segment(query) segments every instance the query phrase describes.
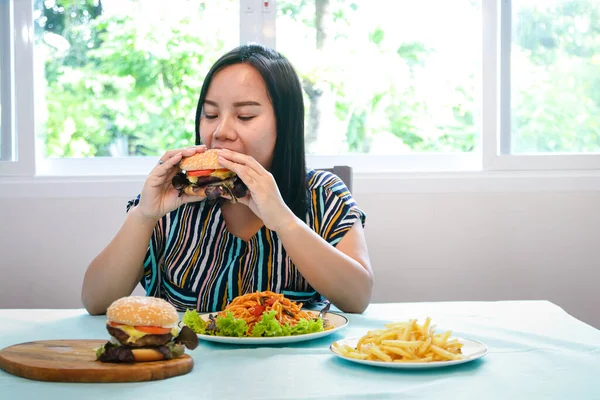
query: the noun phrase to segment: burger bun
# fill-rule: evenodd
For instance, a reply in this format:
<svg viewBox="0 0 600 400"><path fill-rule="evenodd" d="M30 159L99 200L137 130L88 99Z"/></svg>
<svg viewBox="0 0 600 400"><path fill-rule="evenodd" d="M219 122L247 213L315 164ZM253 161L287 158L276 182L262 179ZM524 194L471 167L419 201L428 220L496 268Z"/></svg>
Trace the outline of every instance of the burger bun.
<svg viewBox="0 0 600 400"><path fill-rule="evenodd" d="M134 348L130 350L133 354L133 355L136 362L147 362L160 361L165 359L165 355L159 351L155 349L149 348Z"/></svg>
<svg viewBox="0 0 600 400"><path fill-rule="evenodd" d="M202 153L198 153L190 157L183 158L179 165L180 169L187 171L202 170L215 169L219 169L224 168L219 164L218 159L219 155L215 149L211 149L203 152Z"/></svg>
<svg viewBox="0 0 600 400"><path fill-rule="evenodd" d="M174 306L163 299L147 296L129 296L118 299L109 306L106 313L108 321L129 326L150 326L167 328L171 328L176 326L179 320L179 316Z"/></svg>

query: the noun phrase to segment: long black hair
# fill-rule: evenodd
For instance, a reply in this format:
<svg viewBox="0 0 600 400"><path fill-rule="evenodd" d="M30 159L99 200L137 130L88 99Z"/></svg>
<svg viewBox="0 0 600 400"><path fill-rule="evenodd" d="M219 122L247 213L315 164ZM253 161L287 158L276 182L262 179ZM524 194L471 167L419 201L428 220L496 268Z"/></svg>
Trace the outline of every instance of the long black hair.
<svg viewBox="0 0 600 400"><path fill-rule="evenodd" d="M273 50L257 44L247 44L238 47L223 55L210 69L203 83L197 107L195 121L196 145L202 144L200 134L200 122L204 103L208 89L214 75L225 67L237 64L245 63L256 69L264 80L269 97L273 107L276 121L276 140L273 158L270 171L274 178L284 201L297 217L304 221L306 217L307 201L307 191L304 134L304 106L302 90L299 78L293 66L284 56Z"/></svg>

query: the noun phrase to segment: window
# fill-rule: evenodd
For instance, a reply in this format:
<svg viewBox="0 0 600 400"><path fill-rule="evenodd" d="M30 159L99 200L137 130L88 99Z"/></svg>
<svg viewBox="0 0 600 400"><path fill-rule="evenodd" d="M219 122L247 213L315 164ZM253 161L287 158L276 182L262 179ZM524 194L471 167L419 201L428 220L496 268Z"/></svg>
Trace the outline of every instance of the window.
<svg viewBox="0 0 600 400"><path fill-rule="evenodd" d="M529 170L600 169L600 0L432 0L410 1L366 0L226 0L212 1L190 0L0 0L0 175L145 175L163 151L193 143L196 101L205 74L217 57L242 42L260 41L283 52L297 68L304 88L306 109L306 142L311 167L351 164L357 172L447 170Z"/></svg>
<svg viewBox="0 0 600 400"><path fill-rule="evenodd" d="M481 2L477 0L438 1L432 0L391 2L387 0L353 1L336 0L308 2L281 0L277 4L277 48L289 58L299 71L306 96L306 143L308 152L318 154L366 153L370 154L441 153L470 153L479 146L481 101L478 86L481 68Z"/></svg>
<svg viewBox="0 0 600 400"><path fill-rule="evenodd" d="M577 0L563 1L549 0L513 1L512 13L511 78L511 115L510 144L504 147L511 153L583 153L600 151L600 0Z"/></svg>
<svg viewBox="0 0 600 400"><path fill-rule="evenodd" d="M211 64L223 53L239 44L239 2L233 0L207 1L185 0L154 1L142 0L93 0L78 1L64 0L34 0L35 31L36 91L43 93L36 105L43 158L157 156L169 149L191 145L194 141L194 119L197 99L204 76Z"/></svg>

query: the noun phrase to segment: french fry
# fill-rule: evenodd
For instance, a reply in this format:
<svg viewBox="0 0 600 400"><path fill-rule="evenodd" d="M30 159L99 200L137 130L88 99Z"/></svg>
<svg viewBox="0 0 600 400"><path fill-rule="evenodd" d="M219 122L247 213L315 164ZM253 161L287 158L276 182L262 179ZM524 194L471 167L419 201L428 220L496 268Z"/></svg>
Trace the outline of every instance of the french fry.
<svg viewBox="0 0 600 400"><path fill-rule="evenodd" d="M378 346L374 345L370 347L370 353L380 359L387 362L391 362L392 358L387 354L381 350L380 350Z"/></svg>
<svg viewBox="0 0 600 400"><path fill-rule="evenodd" d="M414 360L418 358L412 353L401 348L389 346L383 346L380 348L388 354L388 355L393 354L399 355L403 358L401 359Z"/></svg>
<svg viewBox="0 0 600 400"><path fill-rule="evenodd" d="M417 351L417 355L419 356L423 356L429 349L431 345L432 341L432 337L428 337L422 344Z"/></svg>
<svg viewBox="0 0 600 400"><path fill-rule="evenodd" d="M411 331L412 329L412 322L410 326L405 328L402 336L401 339L402 340L406 341L409 340Z"/></svg>
<svg viewBox="0 0 600 400"><path fill-rule="evenodd" d="M334 346L342 355L346 357L360 359L364 359L368 358L368 356L359 352L351 347L347 345L340 346L336 344L334 344Z"/></svg>
<svg viewBox="0 0 600 400"><path fill-rule="evenodd" d="M382 341L394 338L396 337L397 333L395 330L391 330L391 331L384 333L378 337L376 338L374 342L377 344L381 344L383 342Z"/></svg>
<svg viewBox="0 0 600 400"><path fill-rule="evenodd" d="M399 359L393 360L393 362L406 363L424 363L433 361L433 358L430 356L428 357L417 359Z"/></svg>
<svg viewBox="0 0 600 400"><path fill-rule="evenodd" d="M381 343L388 346L404 348L408 348L419 347L422 343L421 341L417 340L410 341L396 340L382 340Z"/></svg>
<svg viewBox="0 0 600 400"><path fill-rule="evenodd" d="M429 362L458 360L463 358L462 351L463 344L456 339L451 339L451 331L435 333L435 325L431 325L431 320L429 316L421 326L415 318L405 322L396 322L385 324L385 329L368 331L366 335L360 338L355 349L346 345L341 346L333 345L339 354L349 358L382 362L415 363L425 363Z"/></svg>
<svg viewBox="0 0 600 400"><path fill-rule="evenodd" d="M433 352L437 354L441 357L449 360L453 360L456 359L457 355L450 352L435 345L432 345L431 348Z"/></svg>

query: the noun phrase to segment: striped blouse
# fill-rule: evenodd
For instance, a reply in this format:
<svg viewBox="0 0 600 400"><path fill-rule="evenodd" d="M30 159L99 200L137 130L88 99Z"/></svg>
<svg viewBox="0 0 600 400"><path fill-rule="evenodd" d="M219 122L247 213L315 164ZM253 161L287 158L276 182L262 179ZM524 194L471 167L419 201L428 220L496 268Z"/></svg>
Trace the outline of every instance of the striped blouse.
<svg viewBox="0 0 600 400"><path fill-rule="evenodd" d="M144 261L144 274L141 281L147 295L164 298L181 311L190 308L203 312L213 312L221 310L236 296L251 292L268 290L284 294L291 299L308 304L323 301L322 296L313 289L299 272L288 256L277 234L263 226L249 241L242 240L229 232L221 212L220 201L204 201L185 204L161 218L154 229ZM334 247L359 218L364 226L366 216L357 206L345 185L337 176L328 172L309 170L307 174L308 184L308 202L306 224ZM127 204L127 210L139 203L139 196Z"/></svg>

